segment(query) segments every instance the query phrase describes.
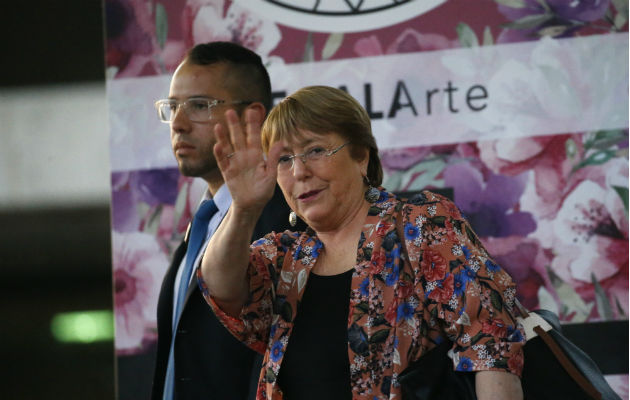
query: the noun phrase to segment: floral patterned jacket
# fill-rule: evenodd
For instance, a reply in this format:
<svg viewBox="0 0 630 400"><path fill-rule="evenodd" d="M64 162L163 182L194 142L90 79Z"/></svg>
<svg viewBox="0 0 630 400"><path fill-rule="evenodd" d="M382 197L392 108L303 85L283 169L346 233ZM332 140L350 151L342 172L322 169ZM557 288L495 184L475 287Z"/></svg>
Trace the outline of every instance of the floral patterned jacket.
<svg viewBox="0 0 630 400"><path fill-rule="evenodd" d="M494 263L455 205L444 197L425 191L408 201L402 201L386 191L381 191L381 197L370 209L360 238L350 296L348 327L348 354L350 362L351 385L354 399L401 399L400 386L396 378L410 363L447 338L454 342L452 356L454 368L461 371L500 370L520 375L523 362L522 347L524 340L522 329L514 320L515 285L508 274ZM199 272L198 277L204 296L224 325L240 340L258 352L265 354L257 393L257 399L282 399L282 393L276 381L295 318L311 269L315 264L323 246L313 231L309 230L301 234L290 232L270 234L252 244L249 269L250 297L238 320L223 313L214 302Z"/></svg>

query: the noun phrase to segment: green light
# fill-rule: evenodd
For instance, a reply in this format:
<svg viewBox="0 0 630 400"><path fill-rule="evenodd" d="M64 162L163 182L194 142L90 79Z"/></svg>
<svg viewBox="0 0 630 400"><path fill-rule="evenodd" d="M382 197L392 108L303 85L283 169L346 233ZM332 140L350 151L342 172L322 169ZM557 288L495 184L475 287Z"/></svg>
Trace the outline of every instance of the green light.
<svg viewBox="0 0 630 400"><path fill-rule="evenodd" d="M51 322L51 330L55 339L61 342L68 343L91 343L101 341L113 340L114 332L113 313L109 310L100 310L98 311L88 311L61 313L54 316Z"/></svg>

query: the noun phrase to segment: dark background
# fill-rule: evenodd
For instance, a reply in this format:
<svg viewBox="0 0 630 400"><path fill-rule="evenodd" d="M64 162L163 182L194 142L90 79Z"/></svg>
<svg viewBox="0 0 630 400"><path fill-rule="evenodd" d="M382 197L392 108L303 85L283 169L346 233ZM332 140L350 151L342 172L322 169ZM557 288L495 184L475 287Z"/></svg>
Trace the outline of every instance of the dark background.
<svg viewBox="0 0 630 400"><path fill-rule="evenodd" d="M105 204L65 209L33 209L19 204L10 210L0 208L0 296L1 334L0 373L2 385L0 398L12 400L49 399L115 399L113 341L90 344L62 344L55 341L51 333L50 325L53 315L59 312L112 309L112 301L109 206ZM0 91L43 86L58 86L104 82L104 59L102 5L100 0L31 0L3 2L0 18L0 30L2 39L0 71Z"/></svg>
<svg viewBox="0 0 630 400"><path fill-rule="evenodd" d="M113 399L115 395L113 341L94 344L61 344L54 341L50 329L51 318L57 312L112 309L112 301L109 205L67 208L69 209L25 209L0 210L0 314L3 318L1 332L0 374L3 384L1 398L6 399ZM103 5L100 0L34 0L5 2L0 18L0 30L2 37L0 89L53 85L69 85L104 81ZM593 357L605 373L628 373L628 321L564 326L566 335Z"/></svg>
<svg viewBox="0 0 630 400"><path fill-rule="evenodd" d="M0 87L11 87L50 84L92 82L104 80L103 7L101 0L67 0L61 1L39 0L17 1L4 1L0 18L0 30L2 34Z"/></svg>

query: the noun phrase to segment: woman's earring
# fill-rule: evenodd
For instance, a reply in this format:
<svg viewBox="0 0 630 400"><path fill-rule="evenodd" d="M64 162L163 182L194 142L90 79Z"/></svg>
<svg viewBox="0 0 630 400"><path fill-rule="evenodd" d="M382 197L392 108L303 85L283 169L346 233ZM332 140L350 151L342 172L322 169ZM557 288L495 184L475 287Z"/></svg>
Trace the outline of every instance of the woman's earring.
<svg viewBox="0 0 630 400"><path fill-rule="evenodd" d="M370 203L375 203L380 197L380 191L376 187L372 186L367 176L364 176L364 182L368 185L368 189L365 191L364 196L365 200L369 202Z"/></svg>
<svg viewBox="0 0 630 400"><path fill-rule="evenodd" d="M293 211L291 211L289 215L289 222L292 227L295 227L297 223L297 216L295 212Z"/></svg>

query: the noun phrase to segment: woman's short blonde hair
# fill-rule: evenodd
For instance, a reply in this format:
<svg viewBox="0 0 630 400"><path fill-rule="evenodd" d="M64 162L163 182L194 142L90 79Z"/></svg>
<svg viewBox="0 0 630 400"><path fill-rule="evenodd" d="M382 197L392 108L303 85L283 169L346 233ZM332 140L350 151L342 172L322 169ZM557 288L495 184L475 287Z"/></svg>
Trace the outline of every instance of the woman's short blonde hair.
<svg viewBox="0 0 630 400"><path fill-rule="evenodd" d="M336 133L350 143L351 156L356 159L363 159L366 148L369 153L369 159L367 175L371 185L378 186L382 183L383 173L376 142L371 130L371 123L368 115L364 108L351 96L342 90L326 86L309 86L299 90L284 99L271 110L262 127L262 143L263 149L266 153L272 144L281 140L293 141L300 138L299 130L305 130L324 135L332 133Z"/></svg>

